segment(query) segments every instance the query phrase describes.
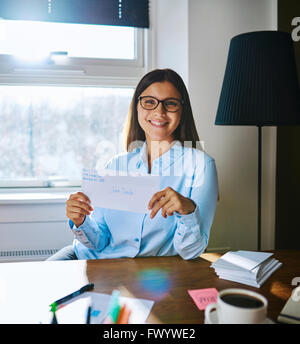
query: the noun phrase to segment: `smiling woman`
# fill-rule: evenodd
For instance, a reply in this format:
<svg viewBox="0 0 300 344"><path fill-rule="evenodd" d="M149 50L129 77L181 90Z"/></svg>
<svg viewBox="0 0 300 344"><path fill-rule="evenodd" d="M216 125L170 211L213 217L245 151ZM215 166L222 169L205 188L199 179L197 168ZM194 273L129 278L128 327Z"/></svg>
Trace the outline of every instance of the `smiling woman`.
<svg viewBox="0 0 300 344"><path fill-rule="evenodd" d="M139 98L140 102L138 106L138 120L141 127L144 130L147 140L153 139L154 140L163 140L174 141L173 133L180 122L182 109L181 106L181 96L173 84L167 81L162 82L156 82L149 86L142 94ZM161 129L163 128L164 130L153 131L152 127ZM157 99L156 97L162 98L162 100ZM147 95L151 93L151 96Z"/></svg>
<svg viewBox="0 0 300 344"><path fill-rule="evenodd" d="M182 110L181 105L181 96L173 84L167 81L162 82L156 82L149 86L142 94L139 98L140 101L138 105L138 121L145 134L148 146L149 160L149 165L151 169L151 162L156 158L151 155L153 145L157 142L166 141L170 144L174 139L174 132L180 123ZM163 99L162 101L154 97L159 97Z"/></svg>
<svg viewBox="0 0 300 344"><path fill-rule="evenodd" d="M132 99L126 129L126 141L127 153L115 156L107 164L105 168L125 175L160 175L160 191L155 193L147 202L151 214L99 208L94 208L87 195L80 192L71 195L66 203L66 212L71 229L75 236L73 245L58 252L50 260L70 259L70 257L81 259L100 259L142 256L167 256L179 254L183 259L192 259L198 257L205 249L207 245L216 207L218 192L217 174L214 160L201 150L185 146L186 141L196 147L199 139L195 125L188 94L182 78L173 70L166 69L151 71L143 77L137 86ZM136 140L143 144L138 147L135 146Z"/></svg>
<svg viewBox="0 0 300 344"><path fill-rule="evenodd" d="M176 73L169 69L153 71L145 75L141 80L136 89L131 105L126 127L127 147L128 152L134 146L134 142L147 140L149 171L151 171L152 162L170 149L171 143L177 140L184 144L190 141L194 149L199 141L199 137L196 128L193 116L188 93L182 78Z"/></svg>
<svg viewBox="0 0 300 344"><path fill-rule="evenodd" d="M168 68L164 70L156 70L145 75L141 80L136 89L131 103L129 115L127 121L126 131L127 143L126 141L127 150L130 150L130 145L135 141L145 140L148 131L142 126L147 124L145 116L152 114L153 118L148 117L148 122L155 125L155 119L160 118L166 122L165 115L174 127L171 131L173 140L178 140L183 144L187 141L191 141L194 148L196 144L200 140L196 128L192 112L189 96L182 78L176 73ZM143 101L145 96L152 96L156 106L151 108ZM170 109L170 102L169 109L166 109L166 101L171 99L177 103L175 108ZM138 116L138 109L140 111ZM163 122L161 120L157 122Z"/></svg>

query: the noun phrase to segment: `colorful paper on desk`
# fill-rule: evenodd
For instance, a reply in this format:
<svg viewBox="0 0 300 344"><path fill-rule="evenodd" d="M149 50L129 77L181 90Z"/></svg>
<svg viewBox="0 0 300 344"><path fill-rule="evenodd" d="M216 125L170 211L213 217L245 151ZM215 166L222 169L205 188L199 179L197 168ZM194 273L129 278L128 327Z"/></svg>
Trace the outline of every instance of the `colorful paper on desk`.
<svg viewBox="0 0 300 344"><path fill-rule="evenodd" d="M206 306L211 303L215 303L217 300L218 291L214 288L205 288L207 289L189 290L188 291L189 295L190 295L199 309L200 310L205 310Z"/></svg>
<svg viewBox="0 0 300 344"><path fill-rule="evenodd" d="M88 196L93 206L98 207L141 213L148 213L148 204L154 193L159 192L159 184L160 180L159 176L119 176L105 175L99 176L95 170L91 170L83 169L82 192Z"/></svg>
<svg viewBox="0 0 300 344"><path fill-rule="evenodd" d="M58 324L84 324L86 321L87 310L90 305L92 306L92 310L90 320L90 324L101 324L105 317L107 316L111 295L107 294L92 292L85 292L85 293L67 302L61 309L57 310L56 315ZM150 313L154 303L154 301L150 300L120 296L119 300L121 304L125 304L132 311L129 320L129 324L141 324L145 323ZM51 312L49 312L47 318L40 319L40 323L50 323L52 318Z"/></svg>

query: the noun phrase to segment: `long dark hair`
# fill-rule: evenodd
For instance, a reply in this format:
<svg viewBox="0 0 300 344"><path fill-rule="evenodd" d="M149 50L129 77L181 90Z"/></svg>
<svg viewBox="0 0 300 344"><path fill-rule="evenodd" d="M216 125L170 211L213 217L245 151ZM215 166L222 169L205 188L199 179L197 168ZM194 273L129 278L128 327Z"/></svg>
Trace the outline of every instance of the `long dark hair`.
<svg viewBox="0 0 300 344"><path fill-rule="evenodd" d="M173 134L174 136L174 140L179 140L183 145L185 141L192 141L192 146L196 148L196 143L199 139L193 116L189 96L183 80L176 72L170 69L156 69L146 74L140 81L135 90L129 110L126 127L125 128L125 140L126 150L129 151L130 143L138 141L145 141L145 135L144 131L140 126L138 120L137 106L139 97L145 89L155 82L162 82L167 81L171 82L181 95L183 102L183 108L180 122Z"/></svg>

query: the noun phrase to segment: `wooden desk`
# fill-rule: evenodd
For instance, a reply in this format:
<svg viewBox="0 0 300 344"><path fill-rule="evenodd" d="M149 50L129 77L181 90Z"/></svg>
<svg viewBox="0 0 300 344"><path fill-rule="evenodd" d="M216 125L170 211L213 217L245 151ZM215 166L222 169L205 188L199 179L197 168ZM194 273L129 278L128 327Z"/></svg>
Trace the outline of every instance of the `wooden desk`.
<svg viewBox="0 0 300 344"><path fill-rule="evenodd" d="M218 277L210 266L211 262L219 258L220 254L204 254L196 260L186 261L179 257L165 257L107 260L102 262L96 261L88 261L87 268L87 272L89 279L95 283L96 287L95 291L107 293L110 293L113 288L124 287L134 296L142 298L154 298L147 291L143 290L137 280L136 276L138 272L144 269L161 269L168 272L170 283L170 289L168 295L162 299L156 300L149 318L147 322L154 323L191 323L204 323L204 311L200 311L196 306L186 290L191 289L195 289L215 287L218 291L229 288L240 288L252 290L262 294L269 300L268 315L269 318L276 321L277 317L295 286L291 285L292 279L300 274L300 251L278 251L274 253L274 257L283 263L282 267L275 272L265 283L261 288L256 288L234 282L223 280Z"/></svg>
<svg viewBox="0 0 300 344"><path fill-rule="evenodd" d="M268 317L275 321L278 315L294 288L291 283L294 277L300 277L299 265L300 261L300 251L283 250L274 252L274 257L283 263L283 266L272 275L260 289L233 282L219 279L209 264L221 255L217 254L203 254L200 258L190 261L186 261L179 257L165 257L101 260L20 263L0 263L0 277L6 281L6 298L0 297L0 309L6 309L4 318L0 311L0 322L14 322L13 314L7 314L8 304L12 305L12 298L16 304L22 302L22 309L30 306L32 310L39 305L48 305L56 299L65 295L88 282L92 282L96 285L94 291L109 294L115 289L120 289L121 295L155 300L155 304L148 319L148 323L185 324L200 324L204 322L204 311L199 311L186 290L215 287L218 291L232 287L252 290L262 294L269 300ZM163 288L167 286L168 292L164 294L150 292L143 287L140 279L141 273L148 271L160 271L166 278ZM23 322L31 322L27 314ZM160 287L156 283L154 278L154 287ZM31 291L35 296L29 296Z"/></svg>

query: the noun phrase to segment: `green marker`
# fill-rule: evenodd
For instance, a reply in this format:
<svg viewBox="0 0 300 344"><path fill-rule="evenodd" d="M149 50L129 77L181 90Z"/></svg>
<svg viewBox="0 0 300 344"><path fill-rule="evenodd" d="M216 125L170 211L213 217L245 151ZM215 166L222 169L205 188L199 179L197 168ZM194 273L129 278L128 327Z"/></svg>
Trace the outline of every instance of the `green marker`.
<svg viewBox="0 0 300 344"><path fill-rule="evenodd" d="M56 301L50 305L52 308L52 305L59 306L76 297L87 291L88 291L94 288L94 284L92 283L91 283L84 286L78 290Z"/></svg>
<svg viewBox="0 0 300 344"><path fill-rule="evenodd" d="M114 290L112 293L109 305L108 312L108 316L111 318L112 322L112 323L116 323L119 313L120 309L119 298L120 293L118 290Z"/></svg>
<svg viewBox="0 0 300 344"><path fill-rule="evenodd" d="M53 303L51 306L51 310L50 310L53 314L53 318L51 323L54 324L58 324L57 319L55 314L57 307L56 303Z"/></svg>

